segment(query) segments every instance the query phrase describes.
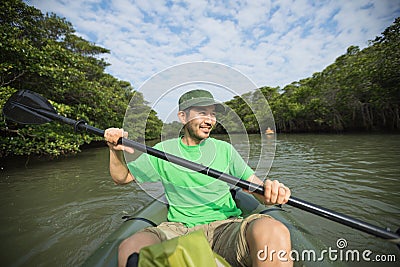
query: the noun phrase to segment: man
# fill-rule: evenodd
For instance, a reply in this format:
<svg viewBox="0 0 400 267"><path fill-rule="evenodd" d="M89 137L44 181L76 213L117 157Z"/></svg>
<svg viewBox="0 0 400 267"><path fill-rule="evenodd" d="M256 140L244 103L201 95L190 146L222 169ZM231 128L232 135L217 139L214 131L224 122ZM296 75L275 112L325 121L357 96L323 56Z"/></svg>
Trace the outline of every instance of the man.
<svg viewBox="0 0 400 267"><path fill-rule="evenodd" d="M105 137L110 149L110 172L113 179L117 184L125 184L130 182L161 181L169 204L168 221L156 227L150 227L133 235L122 242L119 248L119 266L125 266L128 258L133 252L139 252L141 248L154 244L197 230L202 229L205 233L212 249L227 260L233 266L292 266L292 261L280 261L275 256L273 261L259 259L256 254L267 246L269 250L290 252L291 247L289 231L283 224L267 215L255 214L244 219L240 218L241 211L237 208L229 192L229 187L226 183L157 158L144 154L134 161L126 165L123 158L122 150L133 153L133 149L117 143L119 138L128 134L121 129L111 128L105 131ZM264 182L259 179L230 144L210 137L210 133L216 122L217 113L224 110L223 106L215 100L210 92L200 89L187 92L180 97L178 117L183 125L184 135L180 138L165 141L157 144L155 148L187 159L249 181L264 186L265 195L253 194L261 203L270 205L286 203L290 196L290 190L280 182L267 180Z"/></svg>

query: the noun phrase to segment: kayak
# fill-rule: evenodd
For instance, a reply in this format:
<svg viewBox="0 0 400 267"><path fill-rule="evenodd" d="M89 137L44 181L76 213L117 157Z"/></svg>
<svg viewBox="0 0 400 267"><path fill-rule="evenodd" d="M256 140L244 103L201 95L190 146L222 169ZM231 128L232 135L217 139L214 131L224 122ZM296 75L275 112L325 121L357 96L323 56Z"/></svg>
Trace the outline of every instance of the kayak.
<svg viewBox="0 0 400 267"><path fill-rule="evenodd" d="M292 258L296 259L294 266L338 266L338 262L334 263L324 259L322 261L317 258L323 246L321 242L309 233L305 232L306 227L292 217L289 210L287 212L287 207L275 206L266 206L262 205L251 195L242 191L241 189L237 188L231 190L238 207L242 210L244 217L256 213L264 213L269 215L280 221L286 225L290 231L292 243L292 250L297 253L291 253ZM108 237L98 249L84 262L83 266L91 266L113 267L117 266L117 257L118 247L122 240L130 236L141 229L166 221L167 215L167 205L163 201L155 199L146 207L133 216L125 218L125 220L117 230ZM317 254L315 259L310 258L310 251L313 251Z"/></svg>

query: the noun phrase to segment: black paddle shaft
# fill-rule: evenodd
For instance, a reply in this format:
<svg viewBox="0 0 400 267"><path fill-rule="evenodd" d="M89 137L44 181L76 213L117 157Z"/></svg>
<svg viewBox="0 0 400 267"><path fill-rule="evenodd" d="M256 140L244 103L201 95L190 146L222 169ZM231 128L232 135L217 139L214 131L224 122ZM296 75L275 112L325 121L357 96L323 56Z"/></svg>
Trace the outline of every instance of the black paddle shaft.
<svg viewBox="0 0 400 267"><path fill-rule="evenodd" d="M6 117L20 123L32 123L32 117L36 116L41 118L38 123L43 123L52 120L56 120L66 124L73 125L76 131L82 131L94 134L100 136L104 137L104 130L88 125L82 120L78 121L64 117L56 113L54 109L48 101L39 95L26 90L15 93L3 107L3 112ZM120 138L119 143L156 157L220 180L258 194L264 195L264 190L262 186L247 181L202 165L147 146L143 144L124 138ZM369 234L386 239L398 244L400 243L400 235L391 231L350 217L302 200L291 196L286 204L345 225ZM29 116L31 120L24 121L23 115L22 118L19 113ZM46 120L42 117L50 119Z"/></svg>
<svg viewBox="0 0 400 267"><path fill-rule="evenodd" d="M206 175L226 182L233 185L237 185L237 186L255 193L264 194L264 188L247 181L239 179L233 176L216 170L208 167L173 155L147 146L141 143L128 139L124 138L120 138L118 142L119 143L145 153L181 166L189 169ZM68 118L62 116L48 111L40 110L35 111L40 114L48 117L54 120L57 120L70 125L74 126L75 129L86 132L94 134L100 136L104 136L104 130L99 129L95 127L88 125L83 121L78 121Z"/></svg>

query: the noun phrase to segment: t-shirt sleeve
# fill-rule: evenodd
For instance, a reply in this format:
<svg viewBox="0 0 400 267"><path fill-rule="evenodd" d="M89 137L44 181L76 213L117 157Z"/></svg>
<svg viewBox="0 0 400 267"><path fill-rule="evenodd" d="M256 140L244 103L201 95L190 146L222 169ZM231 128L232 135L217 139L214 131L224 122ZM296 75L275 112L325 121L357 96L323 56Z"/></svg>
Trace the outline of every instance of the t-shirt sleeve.
<svg viewBox="0 0 400 267"><path fill-rule="evenodd" d="M233 146L231 146L231 153L230 170L230 174L241 179L246 180L252 175L254 174L254 172L243 159Z"/></svg>
<svg viewBox="0 0 400 267"><path fill-rule="evenodd" d="M157 158L156 158L145 153L141 155L135 160L128 163L127 166L129 170L135 178L136 181L140 183L145 182L157 182L161 180L161 178L158 171L157 170L158 163L157 162Z"/></svg>

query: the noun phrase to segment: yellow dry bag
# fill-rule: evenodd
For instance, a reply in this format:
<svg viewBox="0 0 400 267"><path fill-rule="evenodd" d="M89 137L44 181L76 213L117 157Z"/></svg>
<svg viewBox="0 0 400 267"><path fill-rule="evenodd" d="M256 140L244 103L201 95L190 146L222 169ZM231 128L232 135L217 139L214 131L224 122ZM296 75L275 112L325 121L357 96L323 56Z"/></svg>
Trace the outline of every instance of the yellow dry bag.
<svg viewBox="0 0 400 267"><path fill-rule="evenodd" d="M189 234L171 239L158 244L152 245L144 248L140 250L138 267L164 267L168 266L173 267L199 267L197 266L218 267L222 266L225 267L231 266L222 257L212 251L210 246L202 230L198 230Z"/></svg>

